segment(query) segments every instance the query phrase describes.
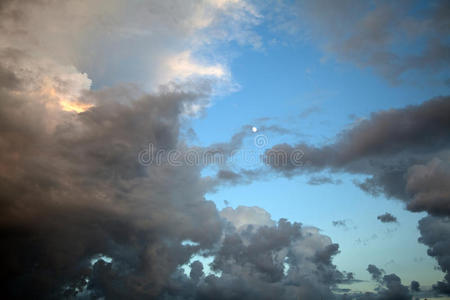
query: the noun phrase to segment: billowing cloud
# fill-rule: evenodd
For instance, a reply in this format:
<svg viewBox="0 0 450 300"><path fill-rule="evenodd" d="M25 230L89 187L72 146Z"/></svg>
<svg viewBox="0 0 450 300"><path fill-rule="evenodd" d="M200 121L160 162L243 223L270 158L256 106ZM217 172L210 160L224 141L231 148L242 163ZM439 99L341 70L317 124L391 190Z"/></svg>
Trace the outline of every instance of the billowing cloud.
<svg viewBox="0 0 450 300"><path fill-rule="evenodd" d="M369 264L367 268L367 270L371 275L373 280L379 281L382 279L382 275L386 272L382 269L380 269L374 265L370 264Z"/></svg>
<svg viewBox="0 0 450 300"><path fill-rule="evenodd" d="M420 287L420 283L414 280L412 281L411 282L410 287L411 291L415 292L419 292L421 291Z"/></svg>
<svg viewBox="0 0 450 300"><path fill-rule="evenodd" d="M412 199L408 204L408 208L413 211L417 211L428 210L435 214L447 213L450 206L450 162L447 160L443 160L438 158L434 158L427 163L414 165L408 169L407 175L406 190L409 195L412 195Z"/></svg>
<svg viewBox="0 0 450 300"><path fill-rule="evenodd" d="M224 208L219 214L232 224L238 230L249 225L256 226L267 226L271 227L277 225L271 218L269 213L263 209L258 207L253 207L239 206L235 209L228 207Z"/></svg>
<svg viewBox="0 0 450 300"><path fill-rule="evenodd" d="M385 275L385 271L382 269L380 269L374 265L370 264L366 270L371 274L373 280L375 280L378 284L376 289L376 293L371 292L367 292L363 294L356 294L354 299L367 300L408 300L412 299L412 297L407 286L405 286L401 283L401 279L395 274L391 274Z"/></svg>
<svg viewBox="0 0 450 300"><path fill-rule="evenodd" d="M419 221L419 225L418 227L421 234L419 241L429 247L428 254L436 259L442 271L446 273L444 280L437 283L437 284L432 287L439 292L445 294L450 295L450 221L448 217L439 217L427 216Z"/></svg>
<svg viewBox="0 0 450 300"><path fill-rule="evenodd" d="M204 286L199 287L200 299L228 299L236 297L250 299L289 299L306 298L310 299L335 298L331 290L336 284L353 278L351 274L341 273L332 263L332 257L338 253L338 245L332 243L328 237L320 234L318 229L313 227L305 227L298 223L291 223L281 219L276 223L270 219L270 215L259 207L244 207L240 206L235 210L231 208L226 208L220 213L231 223L212 264L213 269L223 273L220 277L213 275L207 276L204 280Z"/></svg>

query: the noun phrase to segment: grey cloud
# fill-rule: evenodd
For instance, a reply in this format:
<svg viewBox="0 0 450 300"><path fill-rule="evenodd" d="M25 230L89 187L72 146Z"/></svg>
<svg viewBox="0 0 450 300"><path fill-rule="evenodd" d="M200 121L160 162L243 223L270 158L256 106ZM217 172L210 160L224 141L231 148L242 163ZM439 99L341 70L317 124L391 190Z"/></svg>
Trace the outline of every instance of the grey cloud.
<svg viewBox="0 0 450 300"><path fill-rule="evenodd" d="M410 295L408 287L402 285L400 278L397 275L393 274L388 274L390 275L385 275L383 278L383 283L386 288L386 289L379 291L380 297L378 298L382 299L391 300L407 300L411 299L411 295Z"/></svg>
<svg viewBox="0 0 450 300"><path fill-rule="evenodd" d="M345 227L347 226L346 221L347 220L339 220L335 221L332 221L333 226L337 226L336 227L340 226Z"/></svg>
<svg viewBox="0 0 450 300"><path fill-rule="evenodd" d="M333 178L325 176L312 176L307 183L311 185L315 185L330 184L340 184L343 182L339 179L335 180Z"/></svg>
<svg viewBox="0 0 450 300"><path fill-rule="evenodd" d="M219 170L219 171L217 174L218 179L228 181L235 181L240 178L240 175L232 171L226 170Z"/></svg>
<svg viewBox="0 0 450 300"><path fill-rule="evenodd" d="M450 162L442 160L438 158L434 158L426 164L417 164L409 168L406 177L406 190L408 194L412 195L412 199L408 204L408 208L412 211L421 211L426 210L436 215L444 214L448 211L442 209L443 204L444 205L450 206Z"/></svg>
<svg viewBox="0 0 450 300"><path fill-rule="evenodd" d="M270 218L266 211L256 207L240 207L235 210L228 208L224 209L221 214L234 225L235 230L231 229L224 238L223 243L212 264L213 269L222 271L221 277L211 275L205 278L205 286L200 288L201 299L209 299L213 294L215 299L230 299L234 295L248 299L290 299L307 297L308 299L335 298L329 288L340 282L346 280L347 276L337 270L331 261L332 257L338 253L338 245L332 243L328 237L321 235L316 228L306 228L297 223L291 223L281 219L276 225ZM289 266L286 272L285 263Z"/></svg>
<svg viewBox="0 0 450 300"><path fill-rule="evenodd" d="M200 276L198 282L178 273L171 281L162 299L294 299L302 298L313 299L340 299L332 292L338 288L337 283L351 283L357 281L352 273L340 272L332 263L332 257L338 253L338 245L332 243L328 237L320 234L318 228L304 227L298 223L291 223L282 219L277 222L272 221L268 213L259 207L247 207L241 206L236 209L228 208L221 211L221 215L227 220L228 224L219 245L212 250L215 256L210 268L222 274L213 274ZM196 264L196 268L201 269L200 264Z"/></svg>
<svg viewBox="0 0 450 300"><path fill-rule="evenodd" d="M449 52L449 24L450 6L446 0L430 2L422 6L413 1L367 3L359 1L324 1L297 1L299 22L308 36L319 43L328 55L334 56L339 60L353 63L358 66L370 68L394 83L399 83L407 72L418 70L430 74L438 74L448 66L450 61ZM394 50L404 47L413 47L418 41L423 42L428 46L414 54L407 54Z"/></svg>
<svg viewBox="0 0 450 300"><path fill-rule="evenodd" d="M376 196L382 194L405 201L409 210L416 211L425 211L437 215L444 215L449 214L448 179L450 155L449 149L450 137L450 120L447 116L450 112L450 97L438 97L418 105L372 113L370 118L357 122L352 128L344 130L337 136L336 142L319 146L302 143L293 146L286 144L275 145L265 152L266 162L272 169L288 176L322 171L324 170L345 172L369 176L363 181L354 181L360 188ZM288 157L296 151L302 151L304 164L295 164L288 160L282 163L276 160L276 155L280 153Z"/></svg>
<svg viewBox="0 0 450 300"><path fill-rule="evenodd" d="M133 298L154 297L160 293L179 264L187 262L193 253L212 246L220 237L222 225L214 204L204 199L206 189L200 175L200 167L175 167L168 164L146 167L137 162L137 152L149 142L162 149L174 149L178 146L179 118L184 103L194 101L204 95L173 90L162 90L158 93L139 97L127 103L116 102L113 92L102 91L92 92L84 91L84 97L91 99L96 106L80 114L60 110L51 95L29 93L25 86L32 81L12 66L5 66L18 56L2 62L1 69L14 70L20 84L10 85L11 76L3 76L0 91L0 160L1 238L2 290L3 296L11 299L26 298L42 299L59 298L63 295L74 295L85 289L94 295L117 299L126 296ZM111 263L99 261L92 267L89 259L100 254L113 258ZM69 88L73 82L69 75L53 78ZM199 246L183 246L182 241L188 239L196 242Z"/></svg>
<svg viewBox="0 0 450 300"><path fill-rule="evenodd" d="M376 281L380 281L381 280L383 275L386 272L382 269L380 269L374 265L370 264L369 264L367 268L367 271L372 275L372 279Z"/></svg>
<svg viewBox="0 0 450 300"><path fill-rule="evenodd" d="M190 274L190 278L195 281L197 281L204 275L203 270L203 266L201 262L197 260L190 264L191 269Z"/></svg>
<svg viewBox="0 0 450 300"><path fill-rule="evenodd" d="M414 280L412 281L411 282L410 287L411 291L415 292L419 292L421 291L420 287L420 283Z"/></svg>
<svg viewBox="0 0 450 300"><path fill-rule="evenodd" d="M381 215L377 216L377 219L381 221L383 223L397 223L397 218L391 214L387 212L386 213Z"/></svg>
<svg viewBox="0 0 450 300"><path fill-rule="evenodd" d="M391 274L385 275L385 271L379 268L374 265L370 264L366 270L372 275L372 279L378 282L378 285L376 289L376 293L369 292L361 295L357 295L356 299L367 300L373 299L374 300L411 300L412 297L407 286L405 286L401 283L401 279L395 274Z"/></svg>
<svg viewBox="0 0 450 300"><path fill-rule="evenodd" d="M418 228L421 234L419 241L429 247L427 253L436 259L442 271L446 274L443 281L438 282L432 287L437 291L444 294L450 295L450 221L448 217L439 217L427 216L419 221Z"/></svg>
<svg viewBox="0 0 450 300"><path fill-rule="evenodd" d="M337 227L341 228L346 231L352 229L357 229L357 227L352 220L348 219L343 219L341 220L336 220L332 221L332 225L335 227Z"/></svg>
<svg viewBox="0 0 450 300"><path fill-rule="evenodd" d="M374 292L356 293L349 292L343 299L373 300L411 300L412 296L409 292L408 287L403 285L400 278L396 274L392 274L384 275L385 274L384 270L380 269L374 265L369 265L367 270L372 276L373 280L377 281L377 286Z"/></svg>

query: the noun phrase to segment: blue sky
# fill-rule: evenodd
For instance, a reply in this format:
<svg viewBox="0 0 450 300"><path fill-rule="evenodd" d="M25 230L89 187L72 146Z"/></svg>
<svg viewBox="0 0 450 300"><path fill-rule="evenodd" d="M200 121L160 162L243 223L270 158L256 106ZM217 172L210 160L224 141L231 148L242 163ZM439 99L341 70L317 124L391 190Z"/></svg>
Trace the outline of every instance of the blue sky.
<svg viewBox="0 0 450 300"><path fill-rule="evenodd" d="M404 82L395 84L376 74L370 68L358 67L353 64L339 61L333 55L324 61L325 53L312 41L282 36L282 40L258 50L237 45L227 46L225 50L234 53L230 66L233 79L240 87L238 91L214 99L213 104L204 116L192 121L192 127L197 135L197 143L205 145L226 141L245 124L257 124L260 118L270 118L269 122L301 135L301 138L291 134L281 137L276 134L268 135L269 147L280 142L293 143L301 139L316 144L322 144L334 139L339 132L347 128L358 118L369 118L372 112L418 104L428 99L447 94L450 90L445 84L429 82L429 74L412 74L410 79L420 83ZM283 218L318 227L340 245L341 252L334 260L341 269L354 272L358 278L369 280L370 276L365 270L368 263L379 265L389 272L396 273L405 281L418 280L425 286L430 286L442 277L443 273L435 269L436 263L427 253L427 247L416 242L420 235L417 228L417 221L424 217L426 213L412 213L405 210L404 203L384 196L373 197L360 190L351 181L358 177L337 172L333 177L341 179L344 183L313 186L307 184L308 176L300 176L288 179L276 177L242 186L222 187L217 192L206 195L221 209L226 199L231 207L242 205L262 207L272 214L273 219ZM375 217L389 211L398 218L398 224L383 224ZM349 229L337 228L331 224L336 220L349 220ZM261 28L259 32L267 41L274 35L265 28ZM370 283L362 283L362 289L375 285ZM401 53L409 48L398 48Z"/></svg>

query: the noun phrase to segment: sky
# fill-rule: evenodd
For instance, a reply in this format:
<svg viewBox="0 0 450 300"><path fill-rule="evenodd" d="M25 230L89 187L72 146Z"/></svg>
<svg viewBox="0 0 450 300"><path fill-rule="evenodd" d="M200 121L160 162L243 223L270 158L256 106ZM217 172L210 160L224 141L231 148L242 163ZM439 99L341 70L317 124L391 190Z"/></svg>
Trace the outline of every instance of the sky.
<svg viewBox="0 0 450 300"><path fill-rule="evenodd" d="M167 0L26 1L4 0L0 2L0 211L2 290L7 299L380 299L450 299L450 6L448 1L339 1Z"/></svg>

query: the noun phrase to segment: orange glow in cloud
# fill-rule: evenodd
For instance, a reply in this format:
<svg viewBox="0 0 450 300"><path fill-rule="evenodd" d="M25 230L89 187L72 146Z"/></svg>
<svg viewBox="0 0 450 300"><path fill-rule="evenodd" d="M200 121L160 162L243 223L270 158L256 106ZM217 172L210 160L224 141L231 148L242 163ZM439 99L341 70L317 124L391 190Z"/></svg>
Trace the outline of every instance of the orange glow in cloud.
<svg viewBox="0 0 450 300"><path fill-rule="evenodd" d="M84 112L85 111L94 106L92 105L94 104L83 103L75 101L72 101L60 100L59 104L64 111L74 111L78 113Z"/></svg>
<svg viewBox="0 0 450 300"><path fill-rule="evenodd" d="M68 95L67 97L58 91L49 84L47 84L40 89L39 93L43 96L52 98L57 100L59 105L63 111L72 111L78 113L84 112L95 105L90 103L86 103L75 100L70 100L70 98L74 98L73 95Z"/></svg>

